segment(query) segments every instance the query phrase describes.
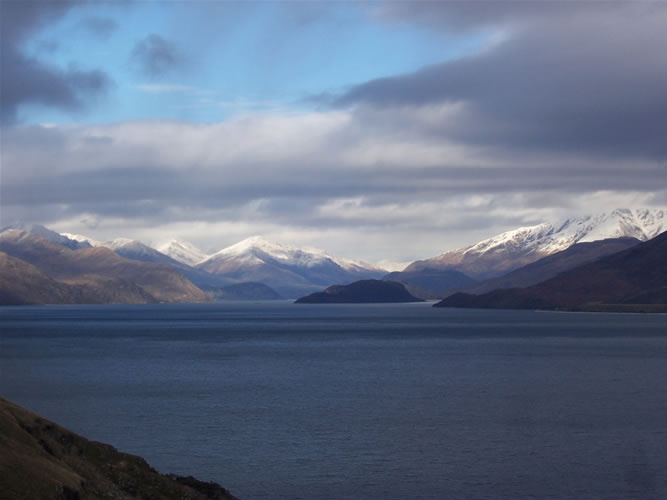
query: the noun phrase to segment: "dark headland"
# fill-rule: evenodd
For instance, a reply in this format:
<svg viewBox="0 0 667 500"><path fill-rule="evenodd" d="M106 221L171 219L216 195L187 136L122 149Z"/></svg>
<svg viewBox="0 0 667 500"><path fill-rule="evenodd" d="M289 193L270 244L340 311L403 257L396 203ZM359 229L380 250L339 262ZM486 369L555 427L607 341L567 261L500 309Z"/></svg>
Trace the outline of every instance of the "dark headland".
<svg viewBox="0 0 667 500"><path fill-rule="evenodd" d="M321 292L314 293L296 300L295 303L305 304L336 303L392 303L415 302L423 302L423 300L410 294L402 283L390 281L376 280L360 280L347 285L335 285L327 288Z"/></svg>
<svg viewBox="0 0 667 500"><path fill-rule="evenodd" d="M0 397L0 497L9 499L80 500L108 498L123 499L235 500L234 495L216 483L200 481L194 478L160 474L141 457L119 452L110 445L90 441Z"/></svg>

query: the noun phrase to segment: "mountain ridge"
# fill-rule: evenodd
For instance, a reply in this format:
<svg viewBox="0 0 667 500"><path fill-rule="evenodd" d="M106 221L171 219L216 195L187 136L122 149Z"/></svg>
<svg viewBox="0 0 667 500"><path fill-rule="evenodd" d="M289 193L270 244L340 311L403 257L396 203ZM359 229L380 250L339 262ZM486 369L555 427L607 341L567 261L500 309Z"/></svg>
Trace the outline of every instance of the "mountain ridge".
<svg viewBox="0 0 667 500"><path fill-rule="evenodd" d="M427 299L444 297L456 291L473 290L479 285L482 292L487 285L473 283L500 277L577 244L607 236L630 235L645 241L665 227L665 211L661 209L617 209L609 212L519 228L492 237L469 246L446 252L433 258L413 262L402 271L390 273L371 264L333 256L321 250L288 246L257 236L250 237L208 255L189 243L175 240L170 241L159 247L174 254L177 259L137 240L122 238L101 242L79 234L57 233L39 225L18 224L6 231L22 231L41 236L54 243L70 249L108 248L116 254L132 261L161 264L176 270L198 287L218 297L234 295L219 292L222 288L245 283L262 283L284 297L298 297L336 284L343 285L366 279L383 279L403 282L412 293ZM46 274L60 281L71 280L70 284L97 286L94 280L57 276L57 269L49 269ZM270 296L269 292L253 285L247 285L243 294L254 289L263 297ZM106 254L91 252L99 260L109 259Z"/></svg>
<svg viewBox="0 0 667 500"><path fill-rule="evenodd" d="M328 286L337 283L348 283L365 278L381 278L386 271L355 261L337 258L322 251L301 249L273 242L258 236L254 236L218 251L199 263L196 268L217 275L238 279L261 282L273 288L283 296L298 296L320 290L324 286Z"/></svg>
<svg viewBox="0 0 667 500"><path fill-rule="evenodd" d="M155 249L164 254L182 263L193 266L201 262L210 256L189 242L173 239L161 245L158 245Z"/></svg>
<svg viewBox="0 0 667 500"><path fill-rule="evenodd" d="M613 238L588 242L582 242L574 244L566 249L549 255L501 276L480 282L460 289L450 290L449 295L460 292L476 295L480 295L497 289L512 288L524 288L539 283L571 269L596 260L607 255L616 253L641 243L638 239L629 237Z"/></svg>
<svg viewBox="0 0 667 500"><path fill-rule="evenodd" d="M473 295L462 293L453 294L434 306L440 307L579 310L602 311L638 311L667 312L667 231L649 240L562 273L538 284L524 288L499 289L480 295Z"/></svg>
<svg viewBox="0 0 667 500"><path fill-rule="evenodd" d="M427 268L432 269L452 269L457 270L475 279L485 279L494 278L580 242L595 241L608 238L634 237L644 242L661 233L667 224L664 209L617 209L612 211L575 218L570 217L554 223L546 223L514 229L486 239L472 245L445 252L433 258L416 261L405 268L403 272L417 272Z"/></svg>
<svg viewBox="0 0 667 500"><path fill-rule="evenodd" d="M185 278L182 273L166 265L137 261L123 258L106 247L92 247L73 250L35 234L15 229L0 232L0 250L12 257L20 260L32 266L51 279L67 285L79 285L83 291L88 290L74 303L100 303L111 302L126 303L149 302L201 302L210 300L206 294ZM4 274L11 272L11 267L4 265L0 270ZM46 283L43 278L30 271L38 282ZM92 292L99 300L90 299ZM11 283L7 283L8 290L12 290Z"/></svg>

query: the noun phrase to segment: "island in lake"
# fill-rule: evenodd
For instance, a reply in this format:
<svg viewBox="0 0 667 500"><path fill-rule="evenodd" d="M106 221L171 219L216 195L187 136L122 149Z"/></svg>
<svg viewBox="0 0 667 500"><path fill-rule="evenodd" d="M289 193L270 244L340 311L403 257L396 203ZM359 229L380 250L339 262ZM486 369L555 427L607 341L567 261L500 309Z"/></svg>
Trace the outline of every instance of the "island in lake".
<svg viewBox="0 0 667 500"><path fill-rule="evenodd" d="M376 280L360 280L347 285L336 285L326 288L324 291L315 293L297 299L294 303L301 304L348 303L393 303L416 302L423 302L424 300L416 297L409 293L405 286L401 283L392 281Z"/></svg>

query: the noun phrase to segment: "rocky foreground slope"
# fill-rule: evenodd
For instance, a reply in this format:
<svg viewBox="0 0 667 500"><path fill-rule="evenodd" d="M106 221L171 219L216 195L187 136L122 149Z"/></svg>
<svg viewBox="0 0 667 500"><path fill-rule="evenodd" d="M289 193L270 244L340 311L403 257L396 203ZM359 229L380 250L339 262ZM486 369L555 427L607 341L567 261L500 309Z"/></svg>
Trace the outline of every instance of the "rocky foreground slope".
<svg viewBox="0 0 667 500"><path fill-rule="evenodd" d="M106 444L90 441L0 397L0 492L0 496L7 499L44 500L144 499L185 500L235 500L234 496L218 484L202 482L194 478L160 474L140 457L120 452Z"/></svg>

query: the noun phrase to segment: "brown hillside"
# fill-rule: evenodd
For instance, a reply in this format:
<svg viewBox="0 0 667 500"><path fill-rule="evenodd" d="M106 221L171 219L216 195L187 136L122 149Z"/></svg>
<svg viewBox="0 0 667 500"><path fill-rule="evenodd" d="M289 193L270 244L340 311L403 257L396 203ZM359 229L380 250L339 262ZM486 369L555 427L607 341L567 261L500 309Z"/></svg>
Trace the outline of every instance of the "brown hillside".
<svg viewBox="0 0 667 500"><path fill-rule="evenodd" d="M203 499L234 500L233 496L225 489L214 483L206 483L190 478L162 475L149 466L141 457L119 452L111 446L87 440L0 397L0 497L14 500L41 500L144 499L161 499L198 500Z"/></svg>
<svg viewBox="0 0 667 500"><path fill-rule="evenodd" d="M68 284L88 287L85 297L98 295L98 300L88 300L93 303L106 302L194 302L209 301L208 296L183 276L180 272L165 265L130 260L119 256L109 249L101 247L72 250L36 235L17 230L4 231L0 237L0 250L15 258L20 259L32 265L51 278ZM83 303L87 301L83 298L76 303Z"/></svg>

